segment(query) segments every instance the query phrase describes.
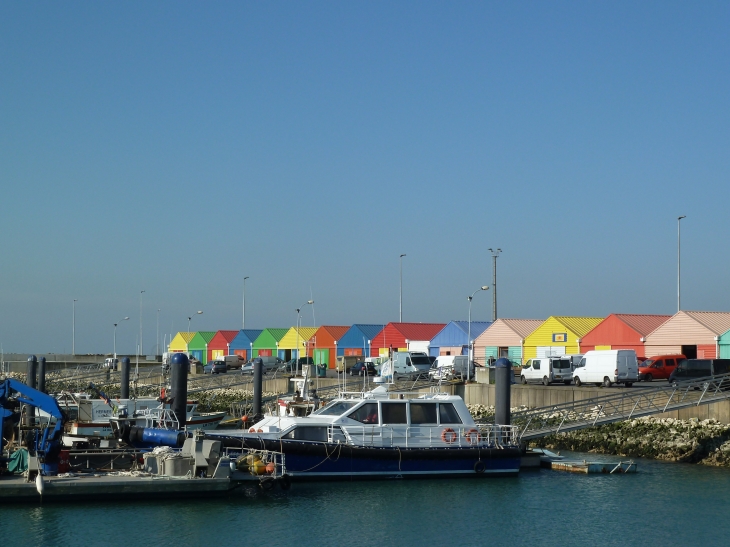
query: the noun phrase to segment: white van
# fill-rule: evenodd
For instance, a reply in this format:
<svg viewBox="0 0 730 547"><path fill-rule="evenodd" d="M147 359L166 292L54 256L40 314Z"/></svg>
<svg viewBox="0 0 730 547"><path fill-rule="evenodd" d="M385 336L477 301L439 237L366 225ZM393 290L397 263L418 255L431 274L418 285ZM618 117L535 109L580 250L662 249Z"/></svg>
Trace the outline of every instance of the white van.
<svg viewBox="0 0 730 547"><path fill-rule="evenodd" d="M594 383L608 387L615 383L622 383L627 387L638 381L638 363L636 354L634 350L593 350L586 352L573 373L573 379L576 386L586 383Z"/></svg>
<svg viewBox="0 0 730 547"><path fill-rule="evenodd" d="M467 370L468 362L468 356L461 355L455 356L438 356L429 372L429 379L436 381L443 379L451 379L456 377L463 378L468 374L468 378L472 378L474 373L474 366L473 361Z"/></svg>
<svg viewBox="0 0 730 547"><path fill-rule="evenodd" d="M522 384L526 384L530 382L536 382L541 383L546 386L553 382L562 382L566 385L570 384L573 378L573 374L570 360L566 357L547 357L541 358L530 359L521 370L520 380Z"/></svg>
<svg viewBox="0 0 730 547"><path fill-rule="evenodd" d="M425 352L394 352L392 358L381 365L381 376L386 377L392 376L396 379L401 378L413 378L423 375L424 377L428 374L431 367L431 361Z"/></svg>

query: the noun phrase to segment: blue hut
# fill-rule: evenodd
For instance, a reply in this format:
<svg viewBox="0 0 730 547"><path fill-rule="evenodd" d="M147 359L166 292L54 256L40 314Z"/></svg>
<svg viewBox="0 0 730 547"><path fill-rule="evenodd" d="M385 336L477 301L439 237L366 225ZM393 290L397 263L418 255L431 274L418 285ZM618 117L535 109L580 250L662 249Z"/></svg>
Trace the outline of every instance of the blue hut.
<svg viewBox="0 0 730 547"><path fill-rule="evenodd" d="M429 355L433 356L446 355L467 355L469 325L469 321L451 321L430 341L429 348ZM491 322L477 321L471 321L471 336L472 342L492 324Z"/></svg>

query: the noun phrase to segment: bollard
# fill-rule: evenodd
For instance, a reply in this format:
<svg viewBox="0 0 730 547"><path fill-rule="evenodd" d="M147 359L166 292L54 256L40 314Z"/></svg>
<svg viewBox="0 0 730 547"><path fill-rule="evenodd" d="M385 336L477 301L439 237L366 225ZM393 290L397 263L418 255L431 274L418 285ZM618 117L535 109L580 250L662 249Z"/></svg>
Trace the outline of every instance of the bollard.
<svg viewBox="0 0 730 547"><path fill-rule="evenodd" d="M120 398L123 399L129 399L129 392L130 372L131 366L129 357L122 358L121 367L121 376L120 383L121 381Z"/></svg>
<svg viewBox="0 0 730 547"><path fill-rule="evenodd" d="M171 373L171 409L177 420L179 429L184 429L186 421L187 393L187 377L190 364L187 356L183 353L176 353L172 356L170 365Z"/></svg>
<svg viewBox="0 0 730 547"><path fill-rule="evenodd" d="M41 357L39 361L38 372L38 376L37 389L42 392L46 393L45 381L46 365L46 357Z"/></svg>
<svg viewBox="0 0 730 547"><path fill-rule="evenodd" d="M258 421L262 418L262 399L263 377L263 360L260 358L256 358L254 362L254 381L253 408L252 410L254 423Z"/></svg>
<svg viewBox="0 0 730 547"><path fill-rule="evenodd" d="M505 358L500 358L494 363L495 371L495 425L510 425L510 392L514 374L509 360Z"/></svg>

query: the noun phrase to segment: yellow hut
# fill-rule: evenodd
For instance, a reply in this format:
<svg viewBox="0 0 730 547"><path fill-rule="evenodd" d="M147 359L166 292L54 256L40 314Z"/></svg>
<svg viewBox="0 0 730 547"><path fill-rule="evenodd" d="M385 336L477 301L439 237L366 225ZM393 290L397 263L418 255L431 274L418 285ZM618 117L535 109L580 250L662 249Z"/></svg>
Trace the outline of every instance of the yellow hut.
<svg viewBox="0 0 730 547"><path fill-rule="evenodd" d="M581 338L599 324L605 318L593 317L551 316L525 338L523 359L538 358L554 355L567 355L581 353L580 346Z"/></svg>

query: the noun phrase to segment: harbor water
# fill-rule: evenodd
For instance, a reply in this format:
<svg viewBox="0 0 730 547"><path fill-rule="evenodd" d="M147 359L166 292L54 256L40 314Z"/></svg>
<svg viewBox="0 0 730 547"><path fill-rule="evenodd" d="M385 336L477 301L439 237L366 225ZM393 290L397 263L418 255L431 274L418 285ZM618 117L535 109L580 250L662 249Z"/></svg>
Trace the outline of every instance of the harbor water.
<svg viewBox="0 0 730 547"><path fill-rule="evenodd" d="M260 495L255 489L243 490L226 499L147 502L52 504L2 506L0 528L3 544L37 546L140 545L168 546L259 545L270 547L296 545L324 547L335 546L476 546L480 545L589 546L633 546L726 545L730 531L730 469L638 459L637 475L579 475L546 470L523 471L519 477L478 480L430 480L295 484L289 492L274 491ZM570 458L617 462L619 458L590 454L569 454Z"/></svg>

